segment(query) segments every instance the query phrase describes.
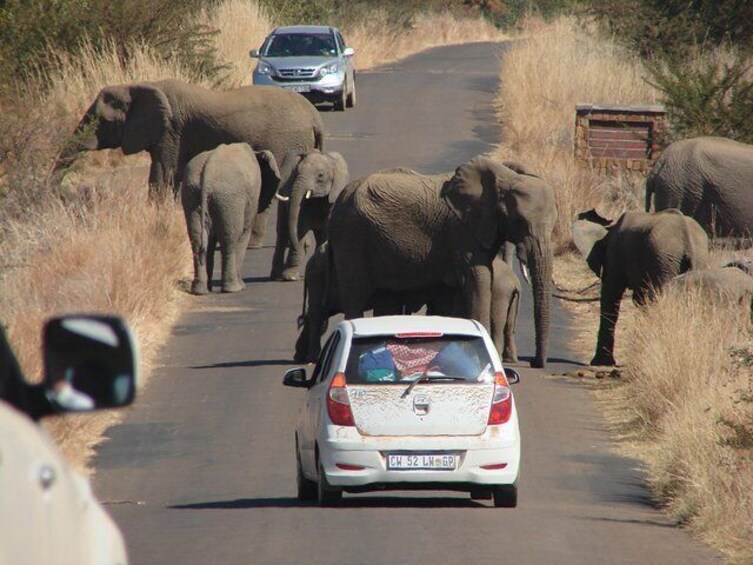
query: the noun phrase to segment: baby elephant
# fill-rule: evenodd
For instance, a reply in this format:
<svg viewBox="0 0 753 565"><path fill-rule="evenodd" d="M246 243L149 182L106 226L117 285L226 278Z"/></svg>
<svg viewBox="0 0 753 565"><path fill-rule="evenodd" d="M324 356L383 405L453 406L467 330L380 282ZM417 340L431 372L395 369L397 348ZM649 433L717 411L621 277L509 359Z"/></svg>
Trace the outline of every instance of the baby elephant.
<svg viewBox="0 0 753 565"><path fill-rule="evenodd" d="M245 287L241 277L241 270L252 227L257 214L266 210L274 197L280 178L280 173L272 153L268 151L254 151L246 142L227 145L221 145L212 150L201 153L190 160L186 167L181 193L183 207L194 260L194 278L191 288L193 294L201 295L210 292L215 250L218 243L222 257L222 292L239 292Z"/></svg>
<svg viewBox="0 0 753 565"><path fill-rule="evenodd" d="M732 263L722 267L691 271L673 278L671 288L686 289L696 288L704 290L712 299L720 299L726 302L733 302L746 306L750 305L753 297L753 277L738 263Z"/></svg>
<svg viewBox="0 0 753 565"><path fill-rule="evenodd" d="M601 314L596 352L590 365L616 365L613 354L615 329L619 313L621 299L626 289L632 289L634 303L643 305L665 284L674 277L691 269L704 268L708 262L709 244L707 235L698 223L674 208L657 213L627 212L614 222L601 217L593 210L579 214L578 218L571 226L574 242L593 272L602 279L600 300Z"/></svg>

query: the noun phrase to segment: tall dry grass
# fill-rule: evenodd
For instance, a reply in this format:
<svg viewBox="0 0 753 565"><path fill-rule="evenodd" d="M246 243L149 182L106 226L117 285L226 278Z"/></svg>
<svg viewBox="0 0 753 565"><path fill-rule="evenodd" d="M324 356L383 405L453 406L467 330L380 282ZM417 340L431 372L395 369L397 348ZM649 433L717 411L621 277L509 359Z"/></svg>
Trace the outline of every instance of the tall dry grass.
<svg viewBox="0 0 753 565"><path fill-rule="evenodd" d="M367 19L353 26L342 29L348 45L353 47L356 53L354 63L357 69L367 69L397 60L413 53L435 46L484 41L499 41L505 39L504 35L487 21L481 18L462 18L450 13L431 13L418 16L410 30L397 30L389 24L388 17L385 12L375 9Z"/></svg>
<svg viewBox="0 0 753 565"><path fill-rule="evenodd" d="M738 562L753 561L753 334L749 305L715 303L699 290L682 292L667 292L648 308L638 309L626 338L631 346L627 360L625 386L617 391L624 423L635 425L639 442L633 452L646 460L652 487L675 520L688 524L710 543L725 551Z"/></svg>
<svg viewBox="0 0 753 565"><path fill-rule="evenodd" d="M625 382L599 392L614 429L627 434L634 441L621 443L624 450L645 462L652 490L678 522L687 523L705 540L726 552L734 561L753 561L753 331L747 305L716 306L697 293L667 294L645 308L635 308L626 295L617 327L615 356L625 364ZM529 21L526 36L505 53L502 63L498 105L504 139L497 156L516 159L535 169L554 186L560 218L554 235L561 251L567 249L570 239L569 225L579 211L594 207L614 218L627 209L642 207L643 178L604 178L576 166L573 157L574 112L576 103L609 104L654 104L658 94L644 81L641 63L610 40L588 30L572 19L564 18L549 25ZM599 318L599 302L567 304L573 314L574 346L586 362L594 352ZM581 257L565 252L556 260L555 277L566 288L584 288L594 280ZM714 250L711 262L718 265L742 253L728 249Z"/></svg>
<svg viewBox="0 0 753 565"><path fill-rule="evenodd" d="M529 166L550 182L555 189L559 218L555 230L555 241L560 251L568 247L571 239L568 227L578 212L596 207L608 214L639 206L642 198L642 179L625 176L604 178L576 165L573 159L575 108L578 103L642 105L657 103L657 93L643 79L643 70L639 59L622 49L616 42L599 36L574 18L562 18L550 24L530 19L523 27L523 39L518 40L504 53L500 73L500 88L496 102L499 117L502 124L502 142L498 150L499 158L517 160Z"/></svg>

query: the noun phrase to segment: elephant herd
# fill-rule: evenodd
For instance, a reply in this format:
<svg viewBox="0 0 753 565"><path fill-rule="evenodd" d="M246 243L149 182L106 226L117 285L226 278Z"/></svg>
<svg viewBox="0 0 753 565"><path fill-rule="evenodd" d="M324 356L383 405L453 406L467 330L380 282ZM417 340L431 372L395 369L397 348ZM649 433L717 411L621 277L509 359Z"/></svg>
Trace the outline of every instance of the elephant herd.
<svg viewBox="0 0 753 565"><path fill-rule="evenodd" d="M259 247L272 201L279 200L275 251L270 272L273 280L297 280L308 234L313 234L317 245L305 268L303 305L295 361L315 361L330 316L339 312L352 319L371 309L377 315L415 312L426 306L427 313L475 318L488 329L505 361L517 361L514 333L521 286L509 264L500 258L501 251L512 248L532 286L535 334L534 367L543 367L547 360L553 265L552 235L557 216L553 187L521 166L478 155L447 174L428 176L403 168L381 171L351 181L343 155L324 151L324 128L317 109L299 94L272 87L253 86L220 92L174 80L104 87L81 120L72 139L57 158L55 170L65 168L80 151L120 147L126 155L145 150L151 155L150 195L157 199L168 186L181 200L194 259L193 294L210 292L216 247L221 253L221 291L234 293L245 288L240 272L246 248ZM574 241L593 271L602 278L601 323L594 364L613 365L614 330L624 289L633 289L635 302L643 303L667 282L682 274L686 284L705 284L688 271L708 266L708 234L747 237L753 222L753 148L727 140L704 138L673 143L659 159L647 182L647 207L653 199L657 212L628 212L612 223L592 211L581 214L572 226ZM740 288L740 299L753 297L753 277L739 264L720 272L708 270L708 287Z"/></svg>

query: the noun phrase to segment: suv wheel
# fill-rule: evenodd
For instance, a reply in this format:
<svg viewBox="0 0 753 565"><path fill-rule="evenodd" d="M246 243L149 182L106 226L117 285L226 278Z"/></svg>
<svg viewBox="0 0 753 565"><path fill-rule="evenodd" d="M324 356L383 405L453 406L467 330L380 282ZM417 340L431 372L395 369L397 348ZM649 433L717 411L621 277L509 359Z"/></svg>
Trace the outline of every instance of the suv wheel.
<svg viewBox="0 0 753 565"><path fill-rule="evenodd" d="M321 462L319 465L319 477L317 493L319 506L325 507L334 506L342 499L342 491L336 487L332 487L327 481Z"/></svg>
<svg viewBox="0 0 753 565"><path fill-rule="evenodd" d="M343 84L343 90L338 94L337 94L333 101L334 105L334 111L344 111L346 106L347 92L347 84Z"/></svg>
<svg viewBox="0 0 753 565"><path fill-rule="evenodd" d="M355 107L356 103L356 85L354 80L351 90L346 99L346 106L347 108L351 108Z"/></svg>

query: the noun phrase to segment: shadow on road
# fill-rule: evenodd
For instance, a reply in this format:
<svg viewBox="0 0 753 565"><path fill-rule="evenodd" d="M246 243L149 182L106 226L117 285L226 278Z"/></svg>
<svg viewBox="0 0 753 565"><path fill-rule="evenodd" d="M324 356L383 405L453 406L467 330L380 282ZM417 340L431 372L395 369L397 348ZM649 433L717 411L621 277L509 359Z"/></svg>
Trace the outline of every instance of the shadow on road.
<svg viewBox="0 0 753 565"><path fill-rule="evenodd" d="M370 497L346 497L334 508L473 508L492 507L490 503L484 504L469 499L451 498ZM211 510L224 509L229 510L263 508L318 508L315 503L304 503L295 498L280 498L233 499L235 500L200 502L166 506L170 509L183 510Z"/></svg>
<svg viewBox="0 0 753 565"><path fill-rule="evenodd" d="M192 366L191 369L210 369L223 368L246 367L280 366L293 365L296 363L292 360L288 359L273 359L271 360L255 360L232 362L225 362L208 365Z"/></svg>

